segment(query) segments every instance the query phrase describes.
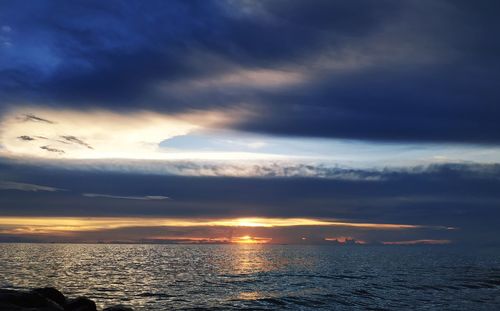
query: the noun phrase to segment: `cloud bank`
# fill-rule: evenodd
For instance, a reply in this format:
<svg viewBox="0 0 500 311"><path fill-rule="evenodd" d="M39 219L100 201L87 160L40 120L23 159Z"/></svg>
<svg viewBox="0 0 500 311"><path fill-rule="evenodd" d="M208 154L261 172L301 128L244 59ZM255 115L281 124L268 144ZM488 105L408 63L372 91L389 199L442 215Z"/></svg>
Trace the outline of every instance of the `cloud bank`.
<svg viewBox="0 0 500 311"><path fill-rule="evenodd" d="M259 112L256 116L233 126L241 130L277 135L360 139L378 141L448 142L498 144L500 129L495 116L499 114L497 86L500 62L496 52L500 44L493 30L499 27L497 2L485 0L480 2L439 0L435 1L387 1L348 3L325 1L262 1L258 3L222 1L150 1L141 4L125 2L63 4L58 1L41 1L34 5L12 1L3 2L0 15L2 22L0 57L0 98L4 106L17 106L28 102L34 105L92 109L97 107L112 110L143 110L169 114L191 110L222 110L244 104Z"/></svg>

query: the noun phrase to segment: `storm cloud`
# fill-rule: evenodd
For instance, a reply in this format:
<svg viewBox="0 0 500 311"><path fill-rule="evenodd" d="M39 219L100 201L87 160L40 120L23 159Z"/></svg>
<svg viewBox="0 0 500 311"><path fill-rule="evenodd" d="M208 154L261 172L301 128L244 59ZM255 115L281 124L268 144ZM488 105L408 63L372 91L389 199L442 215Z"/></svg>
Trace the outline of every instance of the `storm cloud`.
<svg viewBox="0 0 500 311"><path fill-rule="evenodd" d="M86 1L82 2L38 1L36 5L10 1L2 2L0 17L4 45L0 47L0 97L5 106L21 103L79 107L105 107L111 109L127 110L140 108L166 112L181 111L194 108L207 109L245 105L259 113L235 127L248 131L297 136L349 138L390 141L435 141L474 143L499 143L500 128L496 119L498 114L499 52L500 44L493 30L499 28L498 14L500 7L495 1L441 1L359 1L352 3L337 1L262 1L257 3L222 1L150 1L146 3Z"/></svg>

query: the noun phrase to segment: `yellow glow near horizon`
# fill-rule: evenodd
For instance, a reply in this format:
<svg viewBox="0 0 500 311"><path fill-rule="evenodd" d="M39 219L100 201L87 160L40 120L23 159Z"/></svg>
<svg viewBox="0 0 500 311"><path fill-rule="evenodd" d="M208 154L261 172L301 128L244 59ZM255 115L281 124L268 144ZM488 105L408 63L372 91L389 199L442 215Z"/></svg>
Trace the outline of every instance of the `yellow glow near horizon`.
<svg viewBox="0 0 500 311"><path fill-rule="evenodd" d="M254 217L250 218L244 218L228 219L216 220L210 221L211 225L222 226L256 227L278 227L301 226L338 226L353 227L379 229L409 229L422 227L418 225L398 224L359 223L355 222L336 221L334 220L307 218L271 218Z"/></svg>
<svg viewBox="0 0 500 311"><path fill-rule="evenodd" d="M73 232L82 231L97 231L131 227L235 227L264 228L279 227L314 226L350 227L380 230L400 230L422 228L418 225L398 224L361 223L331 220L306 218L266 218L262 217L244 218L216 219L196 219L174 218L138 218L116 217L0 217L0 226L4 227L1 233L33 234Z"/></svg>
<svg viewBox="0 0 500 311"><path fill-rule="evenodd" d="M272 242L272 238L262 237L255 237L248 235L238 237L198 237L184 236L180 237L174 236L150 236L147 238L155 240L173 241L185 243L194 243L192 244L201 243L221 243L244 244L264 244Z"/></svg>
<svg viewBox="0 0 500 311"><path fill-rule="evenodd" d="M265 244L271 242L272 238L253 237L248 235L243 236L231 239L231 243L242 244Z"/></svg>
<svg viewBox="0 0 500 311"><path fill-rule="evenodd" d="M418 225L396 224L363 223L327 220L308 218L266 218L262 217L242 218L216 219L198 219L176 218L150 218L142 217L138 218L130 217L0 217L0 225L9 226L34 226L42 228L49 228L53 230L74 230L78 229L83 230L112 229L126 227L159 226L172 227L202 227L206 226L229 227L261 227L265 228L276 227L311 226L328 226L351 227L377 229L407 229L422 228Z"/></svg>

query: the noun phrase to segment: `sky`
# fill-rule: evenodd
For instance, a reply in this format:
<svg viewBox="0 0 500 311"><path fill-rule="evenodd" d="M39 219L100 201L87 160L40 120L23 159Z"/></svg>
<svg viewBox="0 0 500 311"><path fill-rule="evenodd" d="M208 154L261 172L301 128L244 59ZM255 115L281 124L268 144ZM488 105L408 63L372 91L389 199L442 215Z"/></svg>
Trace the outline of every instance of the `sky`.
<svg viewBox="0 0 500 311"><path fill-rule="evenodd" d="M222 1L4 1L0 1L0 242L68 242L362 244L395 245L410 244L500 245L500 103L500 19L500 3L492 0L324 1Z"/></svg>

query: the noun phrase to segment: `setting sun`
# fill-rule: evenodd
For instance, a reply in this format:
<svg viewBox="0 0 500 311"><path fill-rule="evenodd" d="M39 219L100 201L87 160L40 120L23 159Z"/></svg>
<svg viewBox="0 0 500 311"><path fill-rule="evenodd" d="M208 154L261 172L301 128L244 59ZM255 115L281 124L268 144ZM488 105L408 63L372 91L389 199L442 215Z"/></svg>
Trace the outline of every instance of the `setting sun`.
<svg viewBox="0 0 500 311"><path fill-rule="evenodd" d="M243 244L264 244L269 243L272 239L270 238L254 237L248 235L244 235L246 236L236 237L231 240L232 243Z"/></svg>

